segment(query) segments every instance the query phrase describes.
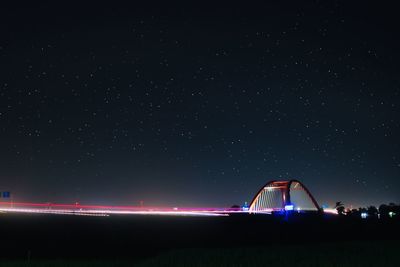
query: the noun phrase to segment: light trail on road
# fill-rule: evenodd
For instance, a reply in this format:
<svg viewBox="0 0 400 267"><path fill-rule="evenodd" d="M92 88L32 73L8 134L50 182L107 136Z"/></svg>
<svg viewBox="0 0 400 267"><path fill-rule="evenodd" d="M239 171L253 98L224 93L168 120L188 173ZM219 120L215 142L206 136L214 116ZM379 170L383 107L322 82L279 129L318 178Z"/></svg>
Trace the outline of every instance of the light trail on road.
<svg viewBox="0 0 400 267"><path fill-rule="evenodd" d="M231 210L224 208L181 208L175 207L171 208L167 207L148 207L126 206L91 205L71 204L40 203L6 202L0 202L0 212L11 213L21 213L44 214L84 215L85 216L107 216L115 214L126 215L158 215L181 216L227 216L232 213L247 213L247 211L237 210Z"/></svg>

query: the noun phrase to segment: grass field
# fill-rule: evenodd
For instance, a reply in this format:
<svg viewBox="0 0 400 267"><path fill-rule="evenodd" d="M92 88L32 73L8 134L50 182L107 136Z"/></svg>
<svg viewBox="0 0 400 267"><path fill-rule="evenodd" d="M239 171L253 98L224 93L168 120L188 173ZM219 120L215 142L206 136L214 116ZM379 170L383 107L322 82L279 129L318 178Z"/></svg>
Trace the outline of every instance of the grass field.
<svg viewBox="0 0 400 267"><path fill-rule="evenodd" d="M173 250L139 262L135 261L109 260L105 261L87 260L47 260L4 261L0 263L0 267L29 267L55 266L70 267L109 266L109 267L126 266L151 267L154 266L185 266L189 267L212 266L278 266L282 267L291 266L333 266L400 266L400 244L396 242L364 242L341 243L294 245L282 245L263 247L229 248L185 249L177 250Z"/></svg>

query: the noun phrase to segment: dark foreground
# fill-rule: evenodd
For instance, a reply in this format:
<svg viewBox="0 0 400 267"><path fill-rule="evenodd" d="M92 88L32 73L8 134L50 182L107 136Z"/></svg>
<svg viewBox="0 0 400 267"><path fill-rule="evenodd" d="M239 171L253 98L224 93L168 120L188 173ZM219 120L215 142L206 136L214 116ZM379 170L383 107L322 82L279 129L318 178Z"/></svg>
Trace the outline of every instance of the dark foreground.
<svg viewBox="0 0 400 267"><path fill-rule="evenodd" d="M319 216L297 216L289 218L264 216L201 217L118 216L110 217L100 217L25 215L0 214L0 266L399 266L400 236L399 230L400 223L397 219L381 220L363 220L359 219Z"/></svg>

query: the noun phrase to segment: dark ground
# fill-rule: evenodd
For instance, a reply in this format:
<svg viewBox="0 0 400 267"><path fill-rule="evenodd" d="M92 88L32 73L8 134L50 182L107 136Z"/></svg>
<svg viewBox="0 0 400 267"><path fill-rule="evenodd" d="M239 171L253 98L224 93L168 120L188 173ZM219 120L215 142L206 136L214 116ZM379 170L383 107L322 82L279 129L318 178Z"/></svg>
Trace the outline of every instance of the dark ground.
<svg viewBox="0 0 400 267"><path fill-rule="evenodd" d="M248 215L225 217L188 217L130 216L94 217L51 215L22 215L0 214L0 266L133 266L214 266L381 266L399 266L398 254L400 250L400 219L366 220L334 216L306 215L287 218L281 217Z"/></svg>

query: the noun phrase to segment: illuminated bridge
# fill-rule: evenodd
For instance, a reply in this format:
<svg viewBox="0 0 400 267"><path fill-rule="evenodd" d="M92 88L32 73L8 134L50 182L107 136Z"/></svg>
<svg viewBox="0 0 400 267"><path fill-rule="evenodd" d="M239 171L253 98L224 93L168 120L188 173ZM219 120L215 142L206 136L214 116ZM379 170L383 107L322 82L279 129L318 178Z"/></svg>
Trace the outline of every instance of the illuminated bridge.
<svg viewBox="0 0 400 267"><path fill-rule="evenodd" d="M299 181L295 180L291 180L287 181L270 181L261 188L252 200L249 210L250 213L270 213L276 211L288 211L295 210L299 212L302 211L320 211L320 208L317 202L306 187Z"/></svg>
<svg viewBox="0 0 400 267"><path fill-rule="evenodd" d="M83 205L79 203L69 204L41 203L0 202L0 213L31 213L54 214L76 215L89 216L109 216L114 214L129 215L167 215L190 216L228 216L235 213L258 214L270 214L276 212L298 212L319 211L321 210L317 202L305 186L300 182L296 180L290 180L288 181L273 181L269 182L261 188L252 200L250 207L236 208L198 207L194 208L186 207L171 207L117 206ZM323 210L326 212L336 212L333 210Z"/></svg>

